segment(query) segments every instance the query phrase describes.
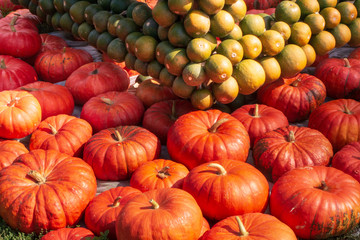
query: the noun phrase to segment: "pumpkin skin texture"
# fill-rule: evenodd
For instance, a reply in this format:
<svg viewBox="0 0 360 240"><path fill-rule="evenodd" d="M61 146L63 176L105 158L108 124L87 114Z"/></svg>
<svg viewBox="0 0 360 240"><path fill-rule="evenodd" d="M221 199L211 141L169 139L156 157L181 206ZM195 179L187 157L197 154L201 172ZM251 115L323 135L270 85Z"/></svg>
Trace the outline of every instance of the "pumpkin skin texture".
<svg viewBox="0 0 360 240"><path fill-rule="evenodd" d="M84 218L86 226L98 236L103 232L109 230L108 238L111 240L116 240L116 232L115 225L116 219L120 212L127 202L137 195L141 194L141 191L131 187L124 187L120 186L118 187L109 189L103 192L97 196L91 201L86 209Z"/></svg>
<svg viewBox="0 0 360 240"><path fill-rule="evenodd" d="M170 187L178 188L182 188L184 178L186 177L189 172L187 168L183 165L179 163L174 162L170 160L161 159L158 159L145 163L138 167L132 175L130 181L130 186L140 190L140 191L145 192L151 190L162 188L172 188Z"/></svg>
<svg viewBox="0 0 360 240"><path fill-rule="evenodd" d="M41 122L36 130L32 134L30 139L29 150L39 149L50 150L50 149L65 153L71 156L80 157L82 154L84 144L89 140L92 135L92 129L90 124L86 121L82 119L72 116L64 114L59 114L59 115L50 117Z"/></svg>
<svg viewBox="0 0 360 240"><path fill-rule="evenodd" d="M81 227L76 227L78 228L63 228L49 232L42 237L41 240L82 240L91 239L96 236L89 230L85 228Z"/></svg>
<svg viewBox="0 0 360 240"><path fill-rule="evenodd" d="M73 72L67 79L64 85L69 89L73 96L76 104L81 105L85 104L89 99L100 94L110 91L125 91L129 88L130 82L129 76L126 71L121 68L113 63L99 62L92 62L82 66Z"/></svg>
<svg viewBox="0 0 360 240"><path fill-rule="evenodd" d="M24 85L30 83L37 81L38 79L37 75L33 67L21 60L13 57L12 56L0 55L0 74L1 78L0 85L0 91L7 90L12 90Z"/></svg>
<svg viewBox="0 0 360 240"><path fill-rule="evenodd" d="M360 168L360 141L356 142L353 142L346 145L339 151L335 154L332 160L332 167L336 168L350 175L355 178L359 183L360 181L360 174L359 176Z"/></svg>
<svg viewBox="0 0 360 240"><path fill-rule="evenodd" d="M329 139L333 147L334 153L338 151L344 146L351 142L360 141L360 102L350 99L338 99L327 102L323 104L319 107L311 114L309 118L308 127L315 129L321 132L325 137Z"/></svg>
<svg viewBox="0 0 360 240"><path fill-rule="evenodd" d="M70 91L65 87L61 85L51 83L42 81L35 81L37 82L26 84L16 90L21 90L26 91L32 94L39 102L41 106L42 121L51 116L55 116L59 114L63 114L72 115L74 108L74 101Z"/></svg>
<svg viewBox="0 0 360 240"><path fill-rule="evenodd" d="M169 129L175 122L179 117L185 114L196 110L192 105L190 101L178 99L179 100L167 100L155 103L152 105L145 111L142 123L142 126L155 134L160 140L162 144L166 145L167 139L167 134Z"/></svg>
<svg viewBox="0 0 360 240"><path fill-rule="evenodd" d="M26 147L21 143L15 140L0 140L0 170L12 164L15 159L22 154L27 153L28 153L28 151Z"/></svg>
<svg viewBox="0 0 360 240"><path fill-rule="evenodd" d="M34 96L29 93L22 91L9 90L0 92L0 137L5 138L11 139L16 138L22 138L28 135L34 131L38 126L41 120L41 107L39 103Z"/></svg>
<svg viewBox="0 0 360 240"><path fill-rule="evenodd" d="M320 63L316 68L315 76L322 80L326 87L327 95L330 97L338 99L341 98L349 98L354 99L360 101L360 60L354 59L348 59L328 58Z"/></svg>
<svg viewBox="0 0 360 240"><path fill-rule="evenodd" d="M355 59L356 59L360 60L360 48L356 48L349 54L348 58Z"/></svg>
<svg viewBox="0 0 360 240"><path fill-rule="evenodd" d="M167 148L172 160L183 163L189 170L203 163L223 159L232 159L245 162L249 153L250 141L249 135L243 125L237 119L226 113L214 109L212 110L191 112L180 117L170 129L168 133Z"/></svg>
<svg viewBox="0 0 360 240"><path fill-rule="evenodd" d="M285 173L295 168L319 165L325 166L329 165L330 160L333 155L332 145L329 141L323 134L316 130L305 127L289 126L267 132L256 140L253 150L253 156L256 167L266 176L272 181L274 182Z"/></svg>
<svg viewBox="0 0 360 240"><path fill-rule="evenodd" d="M282 78L259 89L257 97L259 102L282 111L287 118L289 122L297 122L305 120L309 117L310 113L324 102L326 95L326 89L321 80L311 75L303 73L301 73L291 78Z"/></svg>
<svg viewBox="0 0 360 240"><path fill-rule="evenodd" d="M360 219L360 185L354 178L335 168L322 166L309 167L294 169L283 175L273 186L270 198L270 213L289 226L299 238L310 239L325 239L332 236L337 236L345 233L359 223Z"/></svg>
<svg viewBox="0 0 360 240"><path fill-rule="evenodd" d="M141 101L134 95L130 93L126 92L121 92L111 91L99 95L92 98L88 101L84 105L80 114L81 118L86 120L90 123L95 133L103 129L114 127L121 125L136 125L140 123L144 112L144 107Z"/></svg>
<svg viewBox="0 0 360 240"><path fill-rule="evenodd" d="M20 155L10 166L0 171L0 215L10 227L26 233L34 232L38 234L42 230L52 230L74 225L79 221L85 208L95 195L97 186L95 176L90 166L81 159L72 157L66 154L60 153L54 150L47 150L37 149L25 154Z"/></svg>
<svg viewBox="0 0 360 240"><path fill-rule="evenodd" d="M269 185L266 179L262 173L250 164L235 160L223 159L221 160L202 164L192 169L184 180L183 189L191 194L196 200L206 218L218 221L230 216L252 212L264 212L267 207L269 191Z"/></svg>
<svg viewBox="0 0 360 240"><path fill-rule="evenodd" d="M261 136L265 133L276 129L281 127L285 127L289 125L289 123L285 115L281 111L271 107L261 104L250 104L248 105L244 105L234 111L231 115L237 119L243 124L247 131L249 135L251 144L251 148L252 148L256 139Z"/></svg>
<svg viewBox="0 0 360 240"><path fill-rule="evenodd" d="M83 158L94 170L95 174L98 179L115 181L129 179L131 175L142 163L156 159L160 156L161 146L159 139L153 134L144 128L136 126L120 126L118 127L105 129L93 135L85 145L84 149Z"/></svg>
<svg viewBox="0 0 360 240"><path fill-rule="evenodd" d="M255 9L264 9L275 8L281 0L244 0L246 4L248 10Z"/></svg>
<svg viewBox="0 0 360 240"><path fill-rule="evenodd" d="M204 234L201 240L235 239L248 240L265 240L263 239L272 240L297 240L296 236L292 229L285 224L280 221L275 217L268 214L258 213L247 213L240 216L231 216L227 218L222 220L214 225L209 231ZM240 219L242 226L238 222Z"/></svg>
<svg viewBox="0 0 360 240"><path fill-rule="evenodd" d="M116 222L116 232L118 240L127 240L129 239L138 240L197 240L200 235L202 226L203 218L201 211L194 198L188 193L180 189L174 188L165 188L145 192L133 198L124 206L119 215ZM155 201L159 205L156 209Z"/></svg>
<svg viewBox="0 0 360 240"><path fill-rule="evenodd" d="M39 78L44 81L55 83L66 80L70 75L73 72L78 68L83 65L92 62L93 60L92 56L84 50L71 48L69 47L65 47L61 49L57 49L40 53L36 58L34 65L35 69L38 74Z"/></svg>

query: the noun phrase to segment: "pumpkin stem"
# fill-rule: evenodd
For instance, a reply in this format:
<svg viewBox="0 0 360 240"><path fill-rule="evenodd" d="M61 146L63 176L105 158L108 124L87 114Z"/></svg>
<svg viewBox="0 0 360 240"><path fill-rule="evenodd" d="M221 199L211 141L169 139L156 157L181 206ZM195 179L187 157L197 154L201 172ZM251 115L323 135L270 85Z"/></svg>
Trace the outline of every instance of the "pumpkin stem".
<svg viewBox="0 0 360 240"><path fill-rule="evenodd" d="M208 131L212 133L215 133L218 127L222 124L228 121L230 119L224 118L222 119L221 119L216 122L212 125Z"/></svg>
<svg viewBox="0 0 360 240"><path fill-rule="evenodd" d="M153 199L149 200L149 201L151 204L153 209L158 209L159 208L159 204Z"/></svg>
<svg viewBox="0 0 360 240"><path fill-rule="evenodd" d="M2 69L6 69L6 67L4 59L1 59L0 64L0 68Z"/></svg>
<svg viewBox="0 0 360 240"><path fill-rule="evenodd" d="M64 54L66 51L66 47L62 47L64 48L62 50Z"/></svg>
<svg viewBox="0 0 360 240"><path fill-rule="evenodd" d="M172 102L171 117L170 115L171 120L175 120L174 121L177 119L175 115L175 108L176 110L175 106L176 104L174 99Z"/></svg>
<svg viewBox="0 0 360 240"><path fill-rule="evenodd" d="M14 107L14 106L17 102L19 99L20 98L16 97L12 99L11 100L7 105L9 107Z"/></svg>
<svg viewBox="0 0 360 240"><path fill-rule="evenodd" d="M295 136L293 131L291 130L289 133L289 137L288 135L289 139L289 142L294 143L295 141Z"/></svg>
<svg viewBox="0 0 360 240"><path fill-rule="evenodd" d="M302 81L299 79L295 79L297 80L293 81L291 85L295 87L299 86L297 85Z"/></svg>
<svg viewBox="0 0 360 240"><path fill-rule="evenodd" d="M58 132L54 126L52 126L49 122L48 125L51 130L53 135L56 135Z"/></svg>
<svg viewBox="0 0 360 240"><path fill-rule="evenodd" d="M345 67L346 67L350 68L351 66L349 60L346 58L344 58L345 63Z"/></svg>
<svg viewBox="0 0 360 240"><path fill-rule="evenodd" d="M40 173L35 170L32 170L26 174L28 175L40 185L40 184L44 184L46 181L45 177L40 174Z"/></svg>
<svg viewBox="0 0 360 240"><path fill-rule="evenodd" d="M90 73L92 75L98 74L98 69L97 68Z"/></svg>
<svg viewBox="0 0 360 240"><path fill-rule="evenodd" d="M38 91L38 89L36 88L30 88L24 87L20 87L20 89L26 91L30 92L34 91Z"/></svg>
<svg viewBox="0 0 360 240"><path fill-rule="evenodd" d="M109 105L115 104L114 103L111 99L103 97L101 97L101 100L105 103Z"/></svg>
<svg viewBox="0 0 360 240"><path fill-rule="evenodd" d="M166 166L164 167L158 171L158 172L157 176L162 179L164 179L172 175L167 171L171 168L168 166Z"/></svg>
<svg viewBox="0 0 360 240"><path fill-rule="evenodd" d="M322 180L321 183L321 185L317 187L315 188L317 188L324 191L328 191L328 187L325 181Z"/></svg>
<svg viewBox="0 0 360 240"><path fill-rule="evenodd" d="M114 200L114 201L111 207L115 208L119 206L120 204L121 198L123 197L119 196Z"/></svg>
<svg viewBox="0 0 360 240"><path fill-rule="evenodd" d="M259 108L258 104L255 104L254 113L253 112L253 117L258 118L259 118Z"/></svg>
<svg viewBox="0 0 360 240"><path fill-rule="evenodd" d="M116 140L120 142L124 141L123 140L122 136L121 135L117 129L115 129L115 134L114 132L115 137L115 141Z"/></svg>
<svg viewBox="0 0 360 240"><path fill-rule="evenodd" d="M223 175L222 176L227 174L227 172L223 166L217 163L211 163L206 166L211 167L218 169L216 170L218 170L217 174L219 175Z"/></svg>
<svg viewBox="0 0 360 240"><path fill-rule="evenodd" d="M352 113L346 105L344 105L345 113L348 114L352 114Z"/></svg>
<svg viewBox="0 0 360 240"><path fill-rule="evenodd" d="M17 20L19 16L20 15L15 14L10 23L10 28L12 32L16 32L16 30L14 26L15 25Z"/></svg>
<svg viewBox="0 0 360 240"><path fill-rule="evenodd" d="M238 224L240 231L240 236L248 236L249 234L245 228L239 216L235 216L235 218Z"/></svg>

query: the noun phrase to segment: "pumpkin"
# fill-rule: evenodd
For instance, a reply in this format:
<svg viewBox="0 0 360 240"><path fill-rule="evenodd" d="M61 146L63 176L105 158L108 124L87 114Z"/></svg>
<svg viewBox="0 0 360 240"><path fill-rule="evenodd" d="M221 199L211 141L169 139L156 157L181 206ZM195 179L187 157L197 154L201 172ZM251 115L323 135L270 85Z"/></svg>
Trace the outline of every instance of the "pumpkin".
<svg viewBox="0 0 360 240"><path fill-rule="evenodd" d="M243 124L235 118L228 114L215 109L204 111L194 111L181 116L169 130L168 135L167 146L168 152L172 160L184 164L188 169L192 169L200 164L221 159L232 159L245 162L248 156L250 145L250 138Z"/></svg>
<svg viewBox="0 0 360 240"><path fill-rule="evenodd" d="M324 55L320 55L316 54L316 57L314 63L310 66L313 67L317 67L318 64L323 60L329 58L329 54L328 53Z"/></svg>
<svg viewBox="0 0 360 240"><path fill-rule="evenodd" d="M263 104L273 107L283 112L289 122L297 122L306 120L309 117L310 113L324 102L326 95L326 89L321 80L311 75L305 73L301 73L291 78L281 78L259 89L257 96L258 101Z"/></svg>
<svg viewBox="0 0 360 240"><path fill-rule="evenodd" d="M129 179L132 173L144 162L151 161L159 157L161 149L160 141L156 136L144 128L136 126L117 126L119 127L105 129L93 135L84 146L83 160L93 167L95 174L98 179L115 181Z"/></svg>
<svg viewBox="0 0 360 240"><path fill-rule="evenodd" d="M250 139L250 146L253 147L255 140L267 132L274 130L278 128L288 126L289 124L287 119L285 115L281 111L271 107L261 104L250 104L248 105L244 105L233 112L231 115L237 119L243 124L249 135Z"/></svg>
<svg viewBox="0 0 360 240"><path fill-rule="evenodd" d="M143 192L156 189L163 188L168 188L172 187L177 188L182 188L184 178L186 177L189 172L187 168L183 165L179 163L174 162L170 160L161 159L157 159L145 163L138 167L134 172L131 177L129 185Z"/></svg>
<svg viewBox="0 0 360 240"><path fill-rule="evenodd" d="M233 239L250 240L270 239L283 240L296 240L297 238L295 234L291 228L273 216L268 214L258 213L247 213L240 216L231 216L218 222L208 231L204 234L201 240Z"/></svg>
<svg viewBox="0 0 360 240"><path fill-rule="evenodd" d="M252 9L262 9L275 8L281 0L244 0L246 4L247 8L247 9L251 10Z"/></svg>
<svg viewBox="0 0 360 240"><path fill-rule="evenodd" d="M360 100L360 59L351 59L328 58L320 63L316 68L315 75L317 77L325 84L326 88L327 96L338 99L339 98L351 98L356 100Z"/></svg>
<svg viewBox="0 0 360 240"><path fill-rule="evenodd" d="M309 118L308 127L315 129L319 131L328 138L332 145L335 153L341 149L341 148L349 143L354 142L360 140L360 102L350 99L337 99L325 103L320 106L316 109L311 114Z"/></svg>
<svg viewBox="0 0 360 240"><path fill-rule="evenodd" d="M359 176L360 170L359 172L360 166L360 141L356 141L358 142L353 142L346 145L339 151L335 154L332 160L332 167L336 168L350 175L355 178L359 183L360 181L360 174Z"/></svg>
<svg viewBox="0 0 360 240"><path fill-rule="evenodd" d="M23 19L29 20L33 23L34 29L38 27L35 27L42 22L40 18L36 15L32 14L29 10L29 9L24 8L26 9L18 9L9 13L5 18L9 18L11 22L11 18L15 17L13 16L18 16L18 18Z"/></svg>
<svg viewBox="0 0 360 240"><path fill-rule="evenodd" d="M203 217L203 222L200 235L199 238L200 240L201 238L204 234L206 231L210 230L210 226L208 221Z"/></svg>
<svg viewBox="0 0 360 240"><path fill-rule="evenodd" d="M62 228L76 224L81 219L82 213L95 195L96 191L96 179L91 167L82 160L54 150L47 150L37 149L21 155L15 160L13 164L0 171L0 215L9 226L22 232L28 233L32 232L39 233L44 230L50 230Z"/></svg>
<svg viewBox="0 0 360 240"><path fill-rule="evenodd" d="M80 116L81 118L86 120L90 123L95 133L103 129L114 127L121 125L136 125L141 122L142 117L144 112L144 107L140 100L134 95L130 93L126 92L122 92L110 91L96 96L87 101L84 105L81 111Z"/></svg>
<svg viewBox="0 0 360 240"><path fill-rule="evenodd" d="M0 74L1 78L0 87L0 91L7 90L12 90L23 85L37 81L38 79L37 75L35 71L32 66L21 60L7 55L0 55Z"/></svg>
<svg viewBox="0 0 360 240"><path fill-rule="evenodd" d="M41 46L41 39L35 26L30 26L16 23L23 21L22 19L18 19L18 15L14 15L9 23L5 18L1 19L0 24L0 43L1 41L0 50L0 54L5 55L10 55L14 57L24 58L32 56L36 54L40 50Z"/></svg>
<svg viewBox="0 0 360 240"><path fill-rule="evenodd" d="M110 91L125 91L129 88L130 82L129 76L126 71L121 68L113 63L101 62L92 62L84 65L80 67L71 74L67 79L64 85L69 89L73 96L76 104L81 105L85 104L89 99L100 94Z"/></svg>
<svg viewBox="0 0 360 240"><path fill-rule="evenodd" d="M253 150L253 155L255 166L267 176L270 180L274 182L285 173L292 169L301 167L321 165L325 166L329 164L333 154L332 146L328 139L321 133L318 131L307 127L287 126L266 133L258 138L255 142Z"/></svg>
<svg viewBox="0 0 360 240"><path fill-rule="evenodd" d="M15 4L10 1L12 0L1 0L0 3L0 12L3 12L5 15L10 12L18 9L23 8L19 5L15 5Z"/></svg>
<svg viewBox="0 0 360 240"><path fill-rule="evenodd" d="M22 154L27 153L28 153L28 151L26 147L20 142L15 140L0 140L0 170L12 164L15 159Z"/></svg>
<svg viewBox="0 0 360 240"><path fill-rule="evenodd" d="M142 126L150 131L156 135L160 140L162 144L166 145L167 139L167 134L169 129L175 122L179 117L185 114L195 110L190 101L184 100L179 100L167 100L155 103L152 105L145 111L142 123Z"/></svg>
<svg viewBox="0 0 360 240"><path fill-rule="evenodd" d="M270 198L270 213L289 226L295 233L297 237L307 239L325 239L329 237L336 236L346 233L360 222L360 185L354 178L335 168L322 166L309 167L294 169L280 177L273 187Z"/></svg>
<svg viewBox="0 0 360 240"><path fill-rule="evenodd" d="M39 103L35 97L29 93L22 91L9 90L0 92L0 137L13 139L14 138L22 138L32 133L38 126L41 121L41 107Z"/></svg>
<svg viewBox="0 0 360 240"><path fill-rule="evenodd" d="M119 66L124 69L128 73L130 77L135 76L140 74L135 71L127 68L126 69L125 62L118 62L110 58L106 53L102 53L102 58L103 62L110 62L115 64Z"/></svg>
<svg viewBox="0 0 360 240"><path fill-rule="evenodd" d="M81 227L77 227L75 228L63 228L49 232L42 237L41 240L80 240L93 239L95 236L91 231L85 228Z"/></svg>
<svg viewBox="0 0 360 240"><path fill-rule="evenodd" d="M127 202L137 195L141 194L140 190L130 187L124 187L120 186L118 187L109 189L103 192L98 195L90 202L85 211L84 220L87 228L94 232L97 235L99 235L107 230L109 231L108 238L111 240L116 240L116 232L115 225L116 219L120 212Z"/></svg>
<svg viewBox="0 0 360 240"><path fill-rule="evenodd" d="M360 60L360 47L356 48L349 54L348 58L355 59L356 59Z"/></svg>
<svg viewBox="0 0 360 240"><path fill-rule="evenodd" d="M145 192L131 199L122 209L116 221L116 231L117 239L160 240L165 240L169 239L176 240L182 240L186 239L193 240L197 240L200 235L202 226L203 218L201 211L194 198L188 193L180 189L174 188L165 188Z"/></svg>
<svg viewBox="0 0 360 240"><path fill-rule="evenodd" d="M50 150L50 149L65 153L71 156L80 157L82 153L83 146L89 139L92 135L92 129L89 123L82 119L72 116L64 114L60 114L58 115L49 117L41 122L36 130L32 134L30 139L29 148L30 150L39 149Z"/></svg>
<svg viewBox="0 0 360 240"><path fill-rule="evenodd" d="M74 101L72 96L70 92L67 88L63 86L58 84L54 84L47 82L39 81L35 81L37 82L26 84L16 90L21 90L26 91L32 94L38 101L40 103L42 115L42 121L51 116L55 116L59 114L64 114L71 115L74 110Z"/></svg>
<svg viewBox="0 0 360 240"><path fill-rule="evenodd" d="M205 217L211 220L221 220L230 216L252 212L263 212L267 209L269 190L269 185L266 179L262 173L250 164L235 160L225 159L202 164L190 170L189 174L184 178L183 189L191 194L195 198Z"/></svg>
<svg viewBox="0 0 360 240"><path fill-rule="evenodd" d="M171 100L178 99L178 98L173 92L171 87L164 86L162 85L158 82L156 80L150 79L151 80L146 80L140 83L136 90L136 96L142 101L145 106L145 107L149 107L154 103L166 100Z"/></svg>
<svg viewBox="0 0 360 240"><path fill-rule="evenodd" d="M89 53L84 50L80 49L76 49L68 47L65 47L61 49L57 49L50 51L43 52L37 55L34 65L35 69L39 76L41 80L50 82L55 83L66 80L70 75L74 71L81 66L85 64L93 61L92 57Z"/></svg>

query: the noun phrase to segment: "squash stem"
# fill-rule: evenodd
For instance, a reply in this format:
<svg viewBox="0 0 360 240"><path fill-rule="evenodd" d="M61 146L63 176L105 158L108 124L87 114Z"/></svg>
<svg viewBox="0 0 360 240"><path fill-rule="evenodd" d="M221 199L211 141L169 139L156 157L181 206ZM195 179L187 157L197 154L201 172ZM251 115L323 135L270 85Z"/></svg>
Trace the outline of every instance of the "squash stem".
<svg viewBox="0 0 360 240"><path fill-rule="evenodd" d="M3 59L1 59L0 64L0 68L2 69L6 69L5 60Z"/></svg>
<svg viewBox="0 0 360 240"><path fill-rule="evenodd" d="M221 119L214 123L208 131L212 133L215 133L218 127L222 124L228 121L230 119L224 118L222 119Z"/></svg>
<svg viewBox="0 0 360 240"><path fill-rule="evenodd" d="M120 142L124 141L123 140L122 136L121 135L117 129L115 129L115 133L114 136L115 134L115 139Z"/></svg>
<svg viewBox="0 0 360 240"><path fill-rule="evenodd" d="M120 204L121 198L123 197L119 196L114 200L114 201L111 207L115 208L119 206Z"/></svg>
<svg viewBox="0 0 360 240"><path fill-rule="evenodd" d="M168 166L166 166L164 167L158 171L158 172L157 176L162 179L164 179L168 177L169 176L171 176L169 172L167 171L171 168Z"/></svg>
<svg viewBox="0 0 360 240"><path fill-rule="evenodd" d="M351 66L349 60L346 58L344 58L345 63L345 67L346 67L350 68Z"/></svg>
<svg viewBox="0 0 360 240"><path fill-rule="evenodd" d="M24 87L20 87L20 89L26 91L30 92L34 91L38 91L38 89L36 88L30 88Z"/></svg>
<svg viewBox="0 0 360 240"><path fill-rule="evenodd" d="M65 47L64 46L62 50L64 55L64 53L65 53L67 48Z"/></svg>
<svg viewBox="0 0 360 240"><path fill-rule="evenodd" d="M153 199L149 200L149 201L151 204L153 209L158 209L159 208L159 204Z"/></svg>
<svg viewBox="0 0 360 240"><path fill-rule="evenodd" d="M177 119L175 115L175 112L176 108L175 107L176 103L174 99L172 102L171 114L170 119L175 121Z"/></svg>
<svg viewBox="0 0 360 240"><path fill-rule="evenodd" d="M40 173L35 170L32 170L26 174L29 175L32 179L36 181L36 183L40 185L40 184L44 184L46 181L45 177L40 174Z"/></svg>
<svg viewBox="0 0 360 240"><path fill-rule="evenodd" d="M217 169L218 171L218 173L217 174L222 176L227 174L227 172L223 166L217 163L211 163L206 166L211 167L212 167Z"/></svg>
<svg viewBox="0 0 360 240"><path fill-rule="evenodd" d="M20 15L15 14L10 23L10 28L12 32L16 32L16 31L15 27L14 27L19 16Z"/></svg>
<svg viewBox="0 0 360 240"><path fill-rule="evenodd" d="M255 118L259 118L259 108L258 104L255 104L254 112L253 117Z"/></svg>
<svg viewBox="0 0 360 240"><path fill-rule="evenodd" d="M289 133L289 142L294 143L295 141L295 136L293 131L291 130Z"/></svg>
<svg viewBox="0 0 360 240"><path fill-rule="evenodd" d="M299 86L297 85L302 81L299 79L295 79L297 80L293 81L291 85L295 87Z"/></svg>
<svg viewBox="0 0 360 240"><path fill-rule="evenodd" d="M321 183L321 185L317 187L319 189L324 191L328 191L329 188L328 187L325 181L322 180Z"/></svg>
<svg viewBox="0 0 360 240"><path fill-rule="evenodd" d="M114 103L111 99L103 97L101 97L101 100L105 103L109 105L115 104Z"/></svg>
<svg viewBox="0 0 360 240"><path fill-rule="evenodd" d="M54 126L52 126L49 122L48 125L51 130L53 135L56 135L58 132Z"/></svg>
<svg viewBox="0 0 360 240"><path fill-rule="evenodd" d="M348 114L352 114L352 113L346 105L344 105L345 113Z"/></svg>
<svg viewBox="0 0 360 240"><path fill-rule="evenodd" d="M248 233L244 226L239 216L235 216L235 218L238 224L240 231L240 236L244 236L244 237L249 235L249 231Z"/></svg>

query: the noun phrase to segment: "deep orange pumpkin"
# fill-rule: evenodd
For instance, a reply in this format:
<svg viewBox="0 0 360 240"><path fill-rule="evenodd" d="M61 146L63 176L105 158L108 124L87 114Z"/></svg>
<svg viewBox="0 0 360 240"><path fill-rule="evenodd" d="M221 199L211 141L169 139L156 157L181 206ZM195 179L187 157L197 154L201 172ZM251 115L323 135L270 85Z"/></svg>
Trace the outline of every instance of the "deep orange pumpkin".
<svg viewBox="0 0 360 240"><path fill-rule="evenodd" d="M0 138L0 170L12 164L15 159L22 154L27 153L28 153L28 149L20 142L15 140L1 140Z"/></svg>
<svg viewBox="0 0 360 240"><path fill-rule="evenodd" d="M203 221L203 217L201 211L194 198L188 193L180 189L174 188L165 188L163 189L153 190L145 192L133 198L124 206L119 215L116 222L116 229L117 239L159 240L182 240L186 239L191 240L197 240L200 235Z"/></svg>
<svg viewBox="0 0 360 240"><path fill-rule="evenodd" d="M15 160L13 164L0 171L0 215L9 226L22 232L28 233L32 232L39 233L43 230L49 230L62 228L76 224L81 218L83 212L96 193L96 178L90 166L81 159L72 157L66 154L60 153L54 150L47 150L37 149L21 155Z"/></svg>
<svg viewBox="0 0 360 240"><path fill-rule="evenodd" d="M116 234L115 223L118 216L121 210L129 200L138 195L142 192L132 187L124 187L120 186L118 187L109 189L101 193L92 200L87 207L85 211L84 221L87 227L97 235L99 235L107 230L109 231L108 238L111 240L116 240Z"/></svg>
<svg viewBox="0 0 360 240"><path fill-rule="evenodd" d="M252 212L263 212L267 209L269 190L269 185L266 179L262 173L250 164L239 161L226 159L202 164L192 169L184 180L183 189L191 194L195 198L205 217L211 220L221 220L230 216Z"/></svg>
<svg viewBox="0 0 360 240"><path fill-rule="evenodd" d="M266 133L258 138L255 142L253 150L253 155L255 166L267 176L270 180L274 182L286 172L292 169L301 167L321 165L325 166L329 164L333 154L332 146L328 139L323 134L316 130L305 127L287 126Z"/></svg>
<svg viewBox="0 0 360 240"><path fill-rule="evenodd" d="M344 234L357 225L360 221L360 185L354 178L335 168L322 166L316 166L291 170L282 176L273 186L270 198L270 210L271 214L292 228L292 229L299 238L310 239L323 239Z"/></svg>
<svg viewBox="0 0 360 240"><path fill-rule="evenodd" d="M182 163L189 169L191 169L203 163L223 159L232 159L245 162L248 156L250 145L250 139L246 130L240 121L228 114L215 109L204 111L194 111L181 116L169 130L167 144L168 152L173 160Z"/></svg>
<svg viewBox="0 0 360 240"><path fill-rule="evenodd" d="M360 181L360 141L356 141L358 142L353 142L346 145L339 151L335 154L332 160L332 167L339 169L355 178L359 183Z"/></svg>
<svg viewBox="0 0 360 240"><path fill-rule="evenodd" d="M89 230L85 228L81 227L76 227L78 228L64 228L52 231L44 235L41 239L42 240L84 240L91 239L96 236Z"/></svg>

